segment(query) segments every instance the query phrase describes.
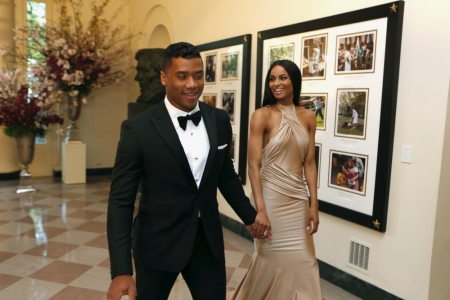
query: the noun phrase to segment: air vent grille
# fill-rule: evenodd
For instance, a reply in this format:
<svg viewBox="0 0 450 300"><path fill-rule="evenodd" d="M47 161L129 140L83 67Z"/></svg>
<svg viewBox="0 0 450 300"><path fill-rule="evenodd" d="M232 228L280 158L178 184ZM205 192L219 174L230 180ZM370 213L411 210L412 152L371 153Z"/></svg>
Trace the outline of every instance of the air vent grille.
<svg viewBox="0 0 450 300"><path fill-rule="evenodd" d="M364 270L368 271L369 263L369 256L370 248L353 241L350 241L350 246L349 263L355 266Z"/></svg>

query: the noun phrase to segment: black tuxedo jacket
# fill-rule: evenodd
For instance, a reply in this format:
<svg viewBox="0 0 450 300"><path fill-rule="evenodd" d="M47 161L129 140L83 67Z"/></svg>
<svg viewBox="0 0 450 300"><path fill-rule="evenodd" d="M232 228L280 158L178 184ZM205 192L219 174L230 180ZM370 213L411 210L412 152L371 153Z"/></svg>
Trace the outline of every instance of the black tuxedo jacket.
<svg viewBox="0 0 450 300"><path fill-rule="evenodd" d="M245 195L230 158L230 151L232 132L229 117L225 111L199 102L202 118L207 130L210 146L208 157L199 188L197 186L181 143L163 100L161 103L145 112L122 123L120 139L118 145L108 205L107 230L112 277L124 274L132 274L131 247L135 256L146 267L156 270L179 272L186 266L191 255L196 235L199 210L209 246L215 258L224 260L224 251L222 230L216 197L218 188L227 201L245 224L253 224L257 213ZM137 215L132 226L134 206L139 181L143 187ZM217 148L224 145L228 145L222 149Z"/></svg>

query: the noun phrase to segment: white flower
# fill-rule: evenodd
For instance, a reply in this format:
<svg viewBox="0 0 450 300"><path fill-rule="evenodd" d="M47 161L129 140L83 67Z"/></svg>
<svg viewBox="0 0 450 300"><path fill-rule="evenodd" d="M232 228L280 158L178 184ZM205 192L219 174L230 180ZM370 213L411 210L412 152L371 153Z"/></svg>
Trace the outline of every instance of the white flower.
<svg viewBox="0 0 450 300"><path fill-rule="evenodd" d="M65 81L70 81L72 79L72 75L65 72L63 76L62 75L62 80Z"/></svg>
<svg viewBox="0 0 450 300"><path fill-rule="evenodd" d="M62 38L59 39L55 41L54 41L53 45L55 48L59 48L63 47L66 44L66 40Z"/></svg>
<svg viewBox="0 0 450 300"><path fill-rule="evenodd" d="M73 90L68 94L71 96L77 96L79 92L77 91L79 90Z"/></svg>
<svg viewBox="0 0 450 300"><path fill-rule="evenodd" d="M85 97L82 98L82 103L86 105L88 102L87 103L87 98Z"/></svg>
<svg viewBox="0 0 450 300"><path fill-rule="evenodd" d="M67 70L68 69L70 69L70 63L67 61L66 61L63 66L63 68Z"/></svg>
<svg viewBox="0 0 450 300"><path fill-rule="evenodd" d="M74 49L69 49L68 52L68 54L72 56L76 54L76 50Z"/></svg>

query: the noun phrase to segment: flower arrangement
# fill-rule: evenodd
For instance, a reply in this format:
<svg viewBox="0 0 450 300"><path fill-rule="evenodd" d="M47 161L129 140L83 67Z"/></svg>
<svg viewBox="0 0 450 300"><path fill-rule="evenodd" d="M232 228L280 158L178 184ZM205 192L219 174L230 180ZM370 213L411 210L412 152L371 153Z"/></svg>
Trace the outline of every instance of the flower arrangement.
<svg viewBox="0 0 450 300"><path fill-rule="evenodd" d="M52 108L53 104L57 101L56 95L51 92L51 87L43 87L39 84L35 84L34 87L38 86L40 88L39 92L33 92L32 86L19 83L19 71L8 71L4 67L0 67L0 126L4 127L3 130L5 134L11 137L21 137L27 135L32 135L44 137L48 126L52 124L62 124L63 120ZM17 89L17 84L20 87Z"/></svg>
<svg viewBox="0 0 450 300"><path fill-rule="evenodd" d="M104 16L105 8L112 0L103 0L100 5L93 4L92 9L93 16L85 29L81 20L82 0L58 0L60 7L58 20L47 24L34 20L29 20L27 26L23 26L15 30L16 47L11 47L6 45L0 46L0 50L15 57L16 61L29 61L30 57L46 70L47 80L55 83L55 88L72 96L80 95L84 97L82 102L86 103L86 98L94 88L99 88L113 84L118 84L126 78L126 68L121 68L123 61L129 54L129 42L135 35L124 32L125 26L112 26L111 21ZM28 49L26 54L21 53L20 49ZM120 8L116 13L120 12Z"/></svg>

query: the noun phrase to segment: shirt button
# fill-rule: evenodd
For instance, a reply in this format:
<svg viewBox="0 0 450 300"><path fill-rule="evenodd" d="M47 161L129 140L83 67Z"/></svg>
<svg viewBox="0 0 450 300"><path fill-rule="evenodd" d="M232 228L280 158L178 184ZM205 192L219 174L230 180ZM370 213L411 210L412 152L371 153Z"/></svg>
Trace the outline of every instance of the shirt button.
<svg viewBox="0 0 450 300"><path fill-rule="evenodd" d="M199 179L195 179L196 183L198 180Z"/></svg>
<svg viewBox="0 0 450 300"><path fill-rule="evenodd" d="M191 137L193 135L192 131L191 133Z"/></svg>
<svg viewBox="0 0 450 300"><path fill-rule="evenodd" d="M198 157L195 157L196 160L198 160Z"/></svg>

